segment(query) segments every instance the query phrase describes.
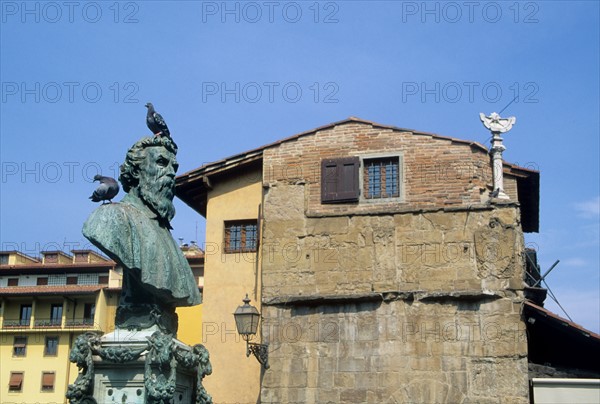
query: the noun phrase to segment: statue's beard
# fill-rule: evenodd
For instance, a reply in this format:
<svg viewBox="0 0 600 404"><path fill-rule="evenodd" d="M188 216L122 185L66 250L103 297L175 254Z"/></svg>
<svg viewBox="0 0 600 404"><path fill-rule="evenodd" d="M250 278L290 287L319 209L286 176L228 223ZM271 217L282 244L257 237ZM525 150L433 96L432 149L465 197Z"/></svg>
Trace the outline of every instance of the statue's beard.
<svg viewBox="0 0 600 404"><path fill-rule="evenodd" d="M168 176L156 176L156 178L146 178L149 180L144 183L141 180L138 188L140 197L159 217L163 221L170 222L175 215L175 208L173 202L175 187L174 179Z"/></svg>

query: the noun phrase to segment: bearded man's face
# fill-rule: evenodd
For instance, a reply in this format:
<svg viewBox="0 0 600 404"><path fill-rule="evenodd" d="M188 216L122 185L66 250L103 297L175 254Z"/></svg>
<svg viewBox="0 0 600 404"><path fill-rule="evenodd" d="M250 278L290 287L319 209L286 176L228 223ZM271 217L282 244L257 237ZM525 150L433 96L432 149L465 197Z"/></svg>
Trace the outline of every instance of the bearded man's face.
<svg viewBox="0 0 600 404"><path fill-rule="evenodd" d="M175 194L175 176L177 171L178 165L174 154L162 146L146 147L145 152L146 156L140 166L140 170L139 183L137 188L139 197L156 213L164 220L170 222L175 214L175 209L172 202Z"/></svg>

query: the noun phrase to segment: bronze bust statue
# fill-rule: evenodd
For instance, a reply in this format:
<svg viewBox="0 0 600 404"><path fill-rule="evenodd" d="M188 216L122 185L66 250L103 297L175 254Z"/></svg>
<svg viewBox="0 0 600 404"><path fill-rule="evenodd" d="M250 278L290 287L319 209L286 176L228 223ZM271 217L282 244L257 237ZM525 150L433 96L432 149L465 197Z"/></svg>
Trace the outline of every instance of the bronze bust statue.
<svg viewBox="0 0 600 404"><path fill-rule="evenodd" d="M175 214L173 202L175 187L175 176L178 166L176 159L177 146L170 136L155 135L143 138L134 144L127 153L125 161L121 167L119 179L127 195L120 202L101 205L90 215L83 227L83 235L123 268L123 288L116 319L117 328L144 329L156 324L164 331L175 334L177 329L177 321L174 309L179 306L192 306L202 303L197 282L188 263L170 232L170 222Z"/></svg>

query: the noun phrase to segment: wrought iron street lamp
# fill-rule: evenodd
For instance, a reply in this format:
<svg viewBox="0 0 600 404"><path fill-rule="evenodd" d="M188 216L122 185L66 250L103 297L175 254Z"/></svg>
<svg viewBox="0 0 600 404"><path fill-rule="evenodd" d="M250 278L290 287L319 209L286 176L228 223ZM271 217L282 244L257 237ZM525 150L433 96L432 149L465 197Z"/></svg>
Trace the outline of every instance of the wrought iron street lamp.
<svg viewBox="0 0 600 404"><path fill-rule="evenodd" d="M265 369L269 369L268 358L268 345L266 344L251 343L249 341L256 333L258 329L258 325L260 318L260 314L256 308L248 303L251 301L246 293L246 297L243 299L244 305L238 307L234 313L237 331L247 343L247 358L251 353L256 357L258 361Z"/></svg>

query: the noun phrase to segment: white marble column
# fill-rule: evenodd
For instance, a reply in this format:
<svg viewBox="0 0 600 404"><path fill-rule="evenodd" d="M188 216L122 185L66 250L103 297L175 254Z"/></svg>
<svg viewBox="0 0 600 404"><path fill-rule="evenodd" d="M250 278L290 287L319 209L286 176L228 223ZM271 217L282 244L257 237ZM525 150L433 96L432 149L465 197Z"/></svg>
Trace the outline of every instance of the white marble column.
<svg viewBox="0 0 600 404"><path fill-rule="evenodd" d="M503 166L502 153L507 149L502 143L503 139L500 135L509 131L516 121L516 117L502 118L496 113L494 111L490 116L486 116L482 113L480 113L480 118L485 127L490 130L492 134L491 147L490 153L492 157L493 179L493 191L491 196L494 198L503 199L510 199L508 195L504 192L503 173Z"/></svg>

